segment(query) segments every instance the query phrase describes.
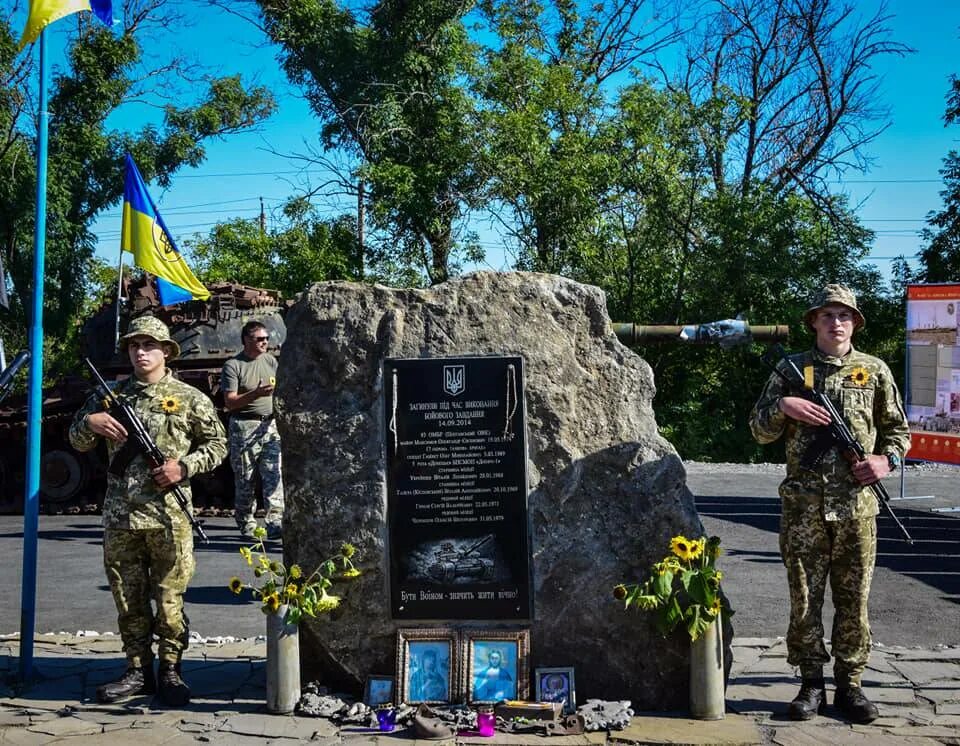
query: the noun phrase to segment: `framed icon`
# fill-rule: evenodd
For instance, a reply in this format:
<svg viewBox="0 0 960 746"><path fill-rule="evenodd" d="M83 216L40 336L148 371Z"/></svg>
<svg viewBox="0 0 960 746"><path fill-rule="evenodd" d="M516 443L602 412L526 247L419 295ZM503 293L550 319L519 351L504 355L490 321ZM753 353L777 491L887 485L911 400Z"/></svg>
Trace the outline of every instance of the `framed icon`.
<svg viewBox="0 0 960 746"><path fill-rule="evenodd" d="M563 703L565 715L575 713L576 707L574 667L540 667L535 670L535 701L540 702Z"/></svg>
<svg viewBox="0 0 960 746"><path fill-rule="evenodd" d="M393 702L394 682L394 677L383 675L369 675L366 679L363 701L370 707L374 707Z"/></svg>
<svg viewBox="0 0 960 746"><path fill-rule="evenodd" d="M402 628L397 631L397 661L399 702L410 704L440 704L457 702L459 695L457 660L458 636L456 630L449 628Z"/></svg>
<svg viewBox="0 0 960 746"><path fill-rule="evenodd" d="M495 703L504 700L528 699L529 695L528 659L529 655L529 629L506 630L488 629L463 630L461 637L462 680L461 686L468 704Z"/></svg>

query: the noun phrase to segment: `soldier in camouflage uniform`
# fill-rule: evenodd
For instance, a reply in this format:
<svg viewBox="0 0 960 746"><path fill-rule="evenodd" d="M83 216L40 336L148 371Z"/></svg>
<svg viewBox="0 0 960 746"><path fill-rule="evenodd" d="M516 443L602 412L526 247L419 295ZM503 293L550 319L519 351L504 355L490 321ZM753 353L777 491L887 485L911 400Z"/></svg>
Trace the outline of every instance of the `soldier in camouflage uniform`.
<svg viewBox="0 0 960 746"><path fill-rule="evenodd" d="M830 582L835 611L831 645L834 658L835 704L851 721L865 723L877 718L877 709L864 695L860 685L871 643L867 604L876 555L876 518L880 506L868 486L898 467L909 445L908 426L901 399L888 366L877 358L859 352L852 347L852 334L866 323L852 292L842 285L828 284L803 316L804 324L817 335L814 349L791 357L804 376L806 386L827 393L869 457L852 466L832 447L815 467L806 470L799 464L821 427L831 422L826 410L787 388L782 378L772 374L750 416L751 429L758 443L767 443L786 437L787 474L779 489L782 500L780 547L789 582L791 609L787 640L789 664L799 667L803 686L788 710L792 719L805 720L824 710L826 699L823 667L830 659L823 641L822 606L826 583Z"/></svg>
<svg viewBox="0 0 960 746"><path fill-rule="evenodd" d="M177 483L190 499L190 476L213 470L226 456L225 431L209 398L193 387L176 380L164 364L179 355L180 349L161 320L143 316L132 321L128 333L121 338L121 347L130 358L134 374L114 390L135 411L168 460L160 467L150 469L143 455L126 445L127 430L107 411L98 395L91 396L74 418L69 433L72 446L83 452L95 447L100 437L107 439L110 467L103 509L105 570L118 611L118 624L127 660L127 670L119 680L97 688L97 698L102 702L112 702L131 695L157 692L167 705L180 706L189 702L190 692L180 675L180 660L188 641L188 621L183 608L183 595L194 572L192 524L168 489ZM153 634L158 637L159 677L154 677L152 643Z"/></svg>
<svg viewBox="0 0 960 746"><path fill-rule="evenodd" d="M235 480L235 519L243 537L252 539L257 523L254 514L256 504L255 483L258 472L266 511L265 521L268 539L281 539L284 498L281 469L281 443L275 420L273 395L278 365L276 357L268 352L269 336L267 329L260 321L249 321L241 331L242 351L224 364L221 375L221 388L226 409L230 412L229 431L230 458Z"/></svg>

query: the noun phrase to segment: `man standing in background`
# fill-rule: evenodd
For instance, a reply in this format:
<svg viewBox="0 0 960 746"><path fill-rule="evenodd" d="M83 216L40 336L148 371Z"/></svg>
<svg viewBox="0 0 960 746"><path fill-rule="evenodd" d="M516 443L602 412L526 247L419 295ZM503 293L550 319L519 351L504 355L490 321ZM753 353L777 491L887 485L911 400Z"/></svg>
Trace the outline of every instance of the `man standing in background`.
<svg viewBox="0 0 960 746"><path fill-rule="evenodd" d="M229 430L230 458L235 480L235 519L243 537L251 540L257 524L254 514L256 507L255 482L259 472L266 513L265 520L268 539L281 539L284 499L281 470L281 442L274 418L273 394L276 382L277 358L268 353L269 333L262 322L250 321L241 330L243 350L224 364L221 376L221 385L226 409L230 413Z"/></svg>

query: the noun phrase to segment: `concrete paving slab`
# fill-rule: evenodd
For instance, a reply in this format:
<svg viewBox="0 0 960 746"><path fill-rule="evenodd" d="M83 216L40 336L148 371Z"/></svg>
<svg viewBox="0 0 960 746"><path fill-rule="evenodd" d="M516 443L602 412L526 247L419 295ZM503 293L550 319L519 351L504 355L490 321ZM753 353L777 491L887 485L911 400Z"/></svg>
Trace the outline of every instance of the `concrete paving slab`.
<svg viewBox="0 0 960 746"><path fill-rule="evenodd" d="M915 684L928 684L939 681L960 680L960 663L935 661L916 661L898 659L892 662L893 667L905 677Z"/></svg>
<svg viewBox="0 0 960 746"><path fill-rule="evenodd" d="M753 719L731 713L721 720L710 721L696 720L678 716L673 717L654 714L642 714L634 718L624 730L611 732L608 737L608 743L679 744L752 744L756 744L762 741L761 732Z"/></svg>
<svg viewBox="0 0 960 746"><path fill-rule="evenodd" d="M903 705L913 705L917 699L913 688L897 687L865 687L864 692L869 699L875 703L881 703Z"/></svg>
<svg viewBox="0 0 960 746"><path fill-rule="evenodd" d="M956 714L960 715L960 703L937 703L935 706L935 713L938 714L951 715Z"/></svg>
<svg viewBox="0 0 960 746"><path fill-rule="evenodd" d="M935 704L956 703L960 703L960 685L956 686L921 687L917 689L917 696L925 700L928 700ZM959 684L960 682L953 682Z"/></svg>
<svg viewBox="0 0 960 746"><path fill-rule="evenodd" d="M925 660L948 661L955 661L960 662L960 646L937 646L931 649L909 650L897 655L898 660Z"/></svg>
<svg viewBox="0 0 960 746"><path fill-rule="evenodd" d="M945 715L937 714L932 720L931 725L938 726L960 727L960 715L956 714Z"/></svg>
<svg viewBox="0 0 960 746"><path fill-rule="evenodd" d="M232 733L263 738L298 738L309 739L318 729L316 719L291 716L269 715L265 714L240 714L229 717L217 730L223 733Z"/></svg>
<svg viewBox="0 0 960 746"><path fill-rule="evenodd" d="M898 673L894 672L884 672L867 669L862 673L862 684L866 687L890 685L910 685L910 682Z"/></svg>
<svg viewBox="0 0 960 746"><path fill-rule="evenodd" d="M960 729L940 726L922 726L918 727L893 728L889 730L890 735L896 736L902 738L928 737L932 739L942 739L947 738L951 739L960 738Z"/></svg>
<svg viewBox="0 0 960 746"><path fill-rule="evenodd" d="M0 731L0 743L12 746L45 746L51 742L50 736L45 734L35 733L28 731L24 728L11 728Z"/></svg>
<svg viewBox="0 0 960 746"><path fill-rule="evenodd" d="M47 735L53 738L63 738L67 737L98 734L102 732L102 725L71 717L64 717L53 720L49 720L41 723L33 724L27 727L28 731Z"/></svg>

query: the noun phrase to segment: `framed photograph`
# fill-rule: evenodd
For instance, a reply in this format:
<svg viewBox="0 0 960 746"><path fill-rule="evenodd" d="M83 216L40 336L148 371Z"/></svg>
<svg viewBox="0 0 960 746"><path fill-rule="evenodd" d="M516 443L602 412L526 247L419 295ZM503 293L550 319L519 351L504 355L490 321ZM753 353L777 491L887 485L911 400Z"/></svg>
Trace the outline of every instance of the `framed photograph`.
<svg viewBox="0 0 960 746"><path fill-rule="evenodd" d="M399 696L397 701L409 704L442 704L455 702L458 698L457 642L458 638L456 630L449 628L403 628L397 630L397 663Z"/></svg>
<svg viewBox="0 0 960 746"><path fill-rule="evenodd" d="M463 631L461 639L462 687L468 704L495 703L504 700L524 700L529 698L528 658L529 654L529 629L513 630L479 629Z"/></svg>
<svg viewBox="0 0 960 746"><path fill-rule="evenodd" d="M366 679L363 702L371 707L393 702L394 681L394 677L383 675L369 675Z"/></svg>
<svg viewBox="0 0 960 746"><path fill-rule="evenodd" d="M574 667L540 667L535 670L535 697L537 702L564 703L564 714L575 713L576 707Z"/></svg>

